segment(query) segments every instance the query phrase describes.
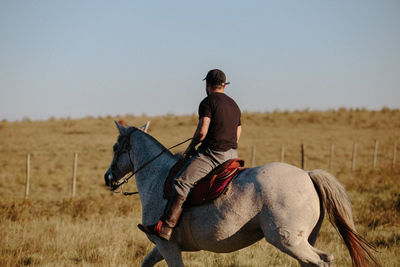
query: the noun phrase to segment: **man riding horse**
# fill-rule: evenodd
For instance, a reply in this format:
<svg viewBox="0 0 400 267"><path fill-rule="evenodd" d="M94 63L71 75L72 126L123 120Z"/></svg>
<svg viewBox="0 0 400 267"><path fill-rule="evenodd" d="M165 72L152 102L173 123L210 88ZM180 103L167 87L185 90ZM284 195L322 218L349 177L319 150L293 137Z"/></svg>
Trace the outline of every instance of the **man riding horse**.
<svg viewBox="0 0 400 267"><path fill-rule="evenodd" d="M143 232L156 235L164 239L169 240L183 210L182 206L186 199L190 191L200 179L204 177L215 168L227 160L237 157L237 147L241 132L241 112L235 101L224 93L227 84L224 72L218 69L214 69L209 71L206 77L206 89L207 97L203 99L199 106L199 121L191 142L184 153L184 159L190 159L183 169L183 171L175 178L173 186L173 193L169 199L163 215L156 225L145 225L139 224L138 226ZM197 151L195 146L201 143Z"/></svg>

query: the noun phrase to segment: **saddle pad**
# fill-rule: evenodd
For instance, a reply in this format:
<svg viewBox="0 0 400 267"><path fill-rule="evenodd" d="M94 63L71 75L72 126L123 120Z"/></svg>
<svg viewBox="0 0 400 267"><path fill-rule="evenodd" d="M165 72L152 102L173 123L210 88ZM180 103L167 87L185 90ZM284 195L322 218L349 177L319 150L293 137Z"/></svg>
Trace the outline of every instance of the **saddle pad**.
<svg viewBox="0 0 400 267"><path fill-rule="evenodd" d="M219 197L223 193L224 193L227 187L230 183L239 173L244 165L244 161L240 159L232 159L223 163L212 171L198 182L192 190L186 200L185 206L194 206L206 203L215 199ZM171 169L164 186L164 198L168 199L172 192L172 186L173 180L178 172L182 169L187 162L187 160L181 160L176 163Z"/></svg>

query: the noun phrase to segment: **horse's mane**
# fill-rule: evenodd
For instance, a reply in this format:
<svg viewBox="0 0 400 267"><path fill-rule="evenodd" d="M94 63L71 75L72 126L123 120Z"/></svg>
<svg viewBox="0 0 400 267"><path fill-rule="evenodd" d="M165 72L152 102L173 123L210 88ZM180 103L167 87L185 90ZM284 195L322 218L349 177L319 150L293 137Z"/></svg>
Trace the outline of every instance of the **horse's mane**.
<svg viewBox="0 0 400 267"><path fill-rule="evenodd" d="M160 150L164 151L165 150L164 154L169 156L177 160L179 159L179 153L175 154L175 155L170 151L156 139L154 137L147 133L133 126L127 127L126 136L131 135L135 132L137 132L144 135L148 138L160 148Z"/></svg>

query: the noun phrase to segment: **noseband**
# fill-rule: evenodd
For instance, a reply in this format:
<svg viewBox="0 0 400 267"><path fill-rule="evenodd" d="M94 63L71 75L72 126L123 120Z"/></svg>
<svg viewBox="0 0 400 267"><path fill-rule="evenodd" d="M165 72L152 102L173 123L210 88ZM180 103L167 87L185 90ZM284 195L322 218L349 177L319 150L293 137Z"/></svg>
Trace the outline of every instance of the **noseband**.
<svg viewBox="0 0 400 267"><path fill-rule="evenodd" d="M130 163L132 168L132 172L128 177L124 178L122 182L118 184L117 188L124 185L126 183L137 173L142 170L148 165L158 158L159 157L164 153L193 139L193 138L186 139L186 140L168 148L164 148L161 152L145 163L135 171L133 162L130 153L132 147L131 146L130 141L132 133L139 129L131 127L127 135L126 147ZM113 191L112 186L110 182L110 190L116 193L122 193L126 195L138 194L138 192L124 192L122 188L120 192L115 192L116 187ZM116 159L117 161L122 152L120 149L116 155ZM111 181L113 178L111 173L110 172L108 179Z"/></svg>

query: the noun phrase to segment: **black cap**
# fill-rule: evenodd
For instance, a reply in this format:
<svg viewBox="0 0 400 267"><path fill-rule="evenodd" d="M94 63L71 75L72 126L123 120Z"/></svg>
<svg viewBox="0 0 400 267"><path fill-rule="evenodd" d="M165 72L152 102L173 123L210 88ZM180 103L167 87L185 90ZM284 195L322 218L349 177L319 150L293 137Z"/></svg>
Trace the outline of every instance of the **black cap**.
<svg viewBox="0 0 400 267"><path fill-rule="evenodd" d="M230 82L226 82L226 77L223 71L218 69L213 69L208 72L206 77L202 80L206 80L208 84L212 85L213 86L222 86L230 84Z"/></svg>

